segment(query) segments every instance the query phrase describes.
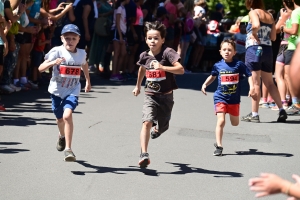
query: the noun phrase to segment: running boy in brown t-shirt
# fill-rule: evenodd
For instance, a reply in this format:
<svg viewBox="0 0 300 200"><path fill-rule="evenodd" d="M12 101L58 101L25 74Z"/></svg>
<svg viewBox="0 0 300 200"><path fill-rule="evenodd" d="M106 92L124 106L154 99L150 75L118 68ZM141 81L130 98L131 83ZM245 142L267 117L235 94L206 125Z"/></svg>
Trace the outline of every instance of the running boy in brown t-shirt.
<svg viewBox="0 0 300 200"><path fill-rule="evenodd" d="M141 88L141 84L143 80L144 76L146 76L145 91L145 98L143 106L143 114L142 121L143 123L140 137L141 147L141 151L139 164L141 168L147 167L150 163L148 151L148 144L151 131L151 138L154 139L158 137L168 129L171 116L171 112L174 104L173 97L173 90L178 88L175 79L174 74L184 74L184 69L180 63L180 57L174 50L163 45L165 41L166 29L164 25L159 22L146 22L145 26L146 42L150 49L142 53L137 64L140 65L136 86L132 93L136 96L139 95Z"/></svg>

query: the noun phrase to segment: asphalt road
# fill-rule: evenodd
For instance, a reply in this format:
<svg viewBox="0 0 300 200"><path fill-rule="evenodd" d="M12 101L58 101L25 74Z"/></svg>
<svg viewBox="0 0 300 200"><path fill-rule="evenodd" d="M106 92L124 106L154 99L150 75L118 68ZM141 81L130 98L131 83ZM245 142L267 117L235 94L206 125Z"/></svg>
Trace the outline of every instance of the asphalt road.
<svg viewBox="0 0 300 200"><path fill-rule="evenodd" d="M214 134L216 119L214 113L212 96L216 86L216 82L208 88L209 92L207 97L200 92L200 88L208 74L189 74L176 77L180 88L174 92L175 103L169 130L158 139L150 140L149 152L151 163L147 169L138 169L138 162L140 150L139 141L139 135L141 127L141 115L143 99L143 93L136 98L132 94L135 82L114 83L92 75L92 93L80 93L79 104L73 117L75 126L73 142L73 149L78 161L73 163L64 163L63 158L63 153L56 151L58 132L51 109L51 102L46 85L35 91L23 92L2 96L8 111L0 113L0 200L74 200L115 199L131 200L140 199L162 199L247 200L255 199L255 193L249 191L248 182L249 177L258 176L260 172L273 172L291 181L293 173L299 174L300 158L299 153L300 117L290 117L287 123L283 124L276 123L277 112L269 109L260 109L261 124L243 122L237 127L232 127L228 119L223 140L224 157L213 157L215 139ZM243 82L244 87L241 105L241 116L250 113L250 100L247 96L247 82ZM285 195L276 195L265 199L286 199Z"/></svg>

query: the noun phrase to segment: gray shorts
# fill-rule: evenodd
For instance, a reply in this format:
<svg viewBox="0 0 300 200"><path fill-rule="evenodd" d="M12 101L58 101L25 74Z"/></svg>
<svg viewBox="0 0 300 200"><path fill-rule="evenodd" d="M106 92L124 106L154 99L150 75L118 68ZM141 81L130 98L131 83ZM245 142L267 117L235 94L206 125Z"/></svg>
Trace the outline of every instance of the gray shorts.
<svg viewBox="0 0 300 200"><path fill-rule="evenodd" d="M171 118L171 114L174 103L173 98L173 93L169 93L171 94L151 95L145 95L142 113L143 113L142 117L142 121L143 123L146 121L153 122L153 126L156 126L156 129L160 134L166 131L169 127L169 122Z"/></svg>

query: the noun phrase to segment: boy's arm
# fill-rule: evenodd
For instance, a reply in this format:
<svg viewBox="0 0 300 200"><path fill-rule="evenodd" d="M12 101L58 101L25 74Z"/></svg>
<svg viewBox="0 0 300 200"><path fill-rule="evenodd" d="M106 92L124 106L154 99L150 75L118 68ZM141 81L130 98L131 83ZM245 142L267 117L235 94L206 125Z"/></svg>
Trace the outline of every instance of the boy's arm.
<svg viewBox="0 0 300 200"><path fill-rule="evenodd" d="M85 90L85 92L89 92L91 90L91 86L89 73L88 68L88 63L86 62L82 67L82 69L84 73L86 81Z"/></svg>
<svg viewBox="0 0 300 200"><path fill-rule="evenodd" d="M206 95L206 90L205 90L207 86L209 86L216 78L216 76L214 76L210 75L203 84L202 87L201 91Z"/></svg>
<svg viewBox="0 0 300 200"><path fill-rule="evenodd" d="M154 61L153 66L155 69L164 71L169 72L175 74L184 74L184 69L182 65L178 62L175 62L171 64L174 66L170 67L161 65L159 62L155 62Z"/></svg>
<svg viewBox="0 0 300 200"><path fill-rule="evenodd" d="M141 65L138 72L138 76L136 86L134 90L132 91L134 95L134 96L138 96L140 94L141 84L144 78L146 71L146 69L142 66Z"/></svg>
<svg viewBox="0 0 300 200"><path fill-rule="evenodd" d="M39 69L38 67L39 72L43 72L50 68L51 67L53 67L55 65L59 65L66 59L62 58L58 58L55 60L51 61L46 59L39 67Z"/></svg>

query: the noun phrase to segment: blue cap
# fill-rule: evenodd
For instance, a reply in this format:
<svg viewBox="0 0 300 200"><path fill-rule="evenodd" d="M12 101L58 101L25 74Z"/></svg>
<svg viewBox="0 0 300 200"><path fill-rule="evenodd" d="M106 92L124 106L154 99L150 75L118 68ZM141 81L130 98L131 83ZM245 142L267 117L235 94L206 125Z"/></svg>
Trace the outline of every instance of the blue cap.
<svg viewBox="0 0 300 200"><path fill-rule="evenodd" d="M156 15L158 18L164 16L162 15L167 14L167 11L165 7L158 7L157 10Z"/></svg>
<svg viewBox="0 0 300 200"><path fill-rule="evenodd" d="M217 10L221 10L219 9L224 8L224 5L220 3L218 3L218 5L217 3L215 7L216 9Z"/></svg>
<svg viewBox="0 0 300 200"><path fill-rule="evenodd" d="M61 32L62 35L66 33L74 33L80 36L81 35L80 32L79 28L75 25L73 24L68 24L64 26Z"/></svg>

